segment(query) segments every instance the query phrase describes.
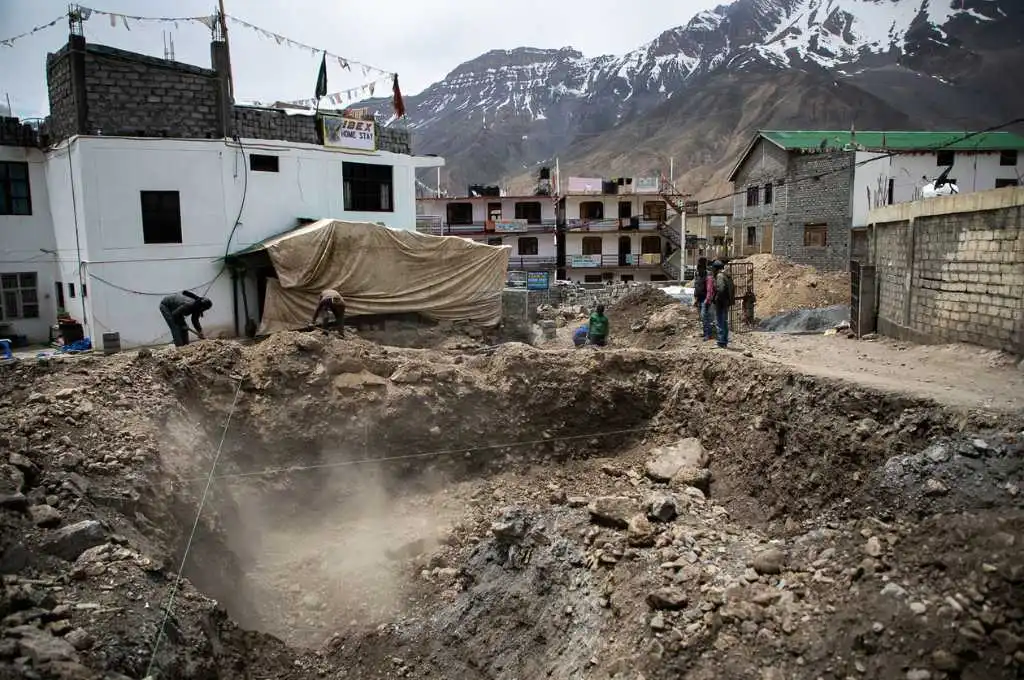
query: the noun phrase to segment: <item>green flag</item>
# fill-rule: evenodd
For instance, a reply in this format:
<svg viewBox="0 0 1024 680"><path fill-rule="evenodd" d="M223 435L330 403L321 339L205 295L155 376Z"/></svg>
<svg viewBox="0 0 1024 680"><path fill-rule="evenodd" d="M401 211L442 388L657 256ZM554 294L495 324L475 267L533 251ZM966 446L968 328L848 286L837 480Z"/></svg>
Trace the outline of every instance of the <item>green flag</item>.
<svg viewBox="0 0 1024 680"><path fill-rule="evenodd" d="M316 85L315 96L318 100L327 94L327 78L326 55L325 51L320 65Z"/></svg>

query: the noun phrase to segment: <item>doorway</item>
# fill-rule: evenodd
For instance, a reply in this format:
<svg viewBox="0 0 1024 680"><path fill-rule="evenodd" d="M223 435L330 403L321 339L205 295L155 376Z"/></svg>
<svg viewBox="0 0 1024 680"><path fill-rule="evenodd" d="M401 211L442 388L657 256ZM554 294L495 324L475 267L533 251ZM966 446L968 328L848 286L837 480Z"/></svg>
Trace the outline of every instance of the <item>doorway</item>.
<svg viewBox="0 0 1024 680"><path fill-rule="evenodd" d="M632 217L632 203L629 201L620 201L618 205L618 217L621 219L627 219Z"/></svg>
<svg viewBox="0 0 1024 680"><path fill-rule="evenodd" d="M625 236L619 237L618 246L619 266L628 266L631 264L630 260L632 241L631 237Z"/></svg>
<svg viewBox="0 0 1024 680"><path fill-rule="evenodd" d="M487 208L488 220L495 222L501 221L502 217L502 204L499 202L489 202Z"/></svg>

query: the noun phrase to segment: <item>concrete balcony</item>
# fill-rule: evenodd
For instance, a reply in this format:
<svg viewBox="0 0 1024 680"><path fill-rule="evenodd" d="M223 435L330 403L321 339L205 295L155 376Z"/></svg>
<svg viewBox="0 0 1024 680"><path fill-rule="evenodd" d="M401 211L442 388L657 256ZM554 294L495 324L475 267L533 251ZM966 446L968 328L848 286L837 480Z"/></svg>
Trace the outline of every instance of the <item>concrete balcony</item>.
<svg viewBox="0 0 1024 680"><path fill-rule="evenodd" d="M535 223L527 223L492 221L487 221L457 224L448 223L440 216L434 216L418 215L416 223L417 232L438 235L448 235L475 238L510 236L541 233L553 233L556 228L556 220L545 220Z"/></svg>
<svg viewBox="0 0 1024 680"><path fill-rule="evenodd" d="M575 254L566 256L566 266L573 269L582 268L607 269L618 268L632 268L656 269L661 267L663 257L659 252L650 254L620 254L587 255Z"/></svg>
<svg viewBox="0 0 1024 680"><path fill-rule="evenodd" d="M574 219L567 220L566 229L571 233L594 232L610 232L631 231L654 232L658 231L659 224L657 220L626 218L611 218L596 220Z"/></svg>

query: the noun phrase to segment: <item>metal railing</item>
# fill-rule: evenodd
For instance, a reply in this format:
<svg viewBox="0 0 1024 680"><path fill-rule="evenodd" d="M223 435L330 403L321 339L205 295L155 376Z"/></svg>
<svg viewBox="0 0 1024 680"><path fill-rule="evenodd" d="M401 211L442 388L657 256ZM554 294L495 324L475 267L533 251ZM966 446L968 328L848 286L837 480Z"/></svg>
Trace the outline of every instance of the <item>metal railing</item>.
<svg viewBox="0 0 1024 680"><path fill-rule="evenodd" d="M628 231L656 231L659 227L659 221L652 219L641 219L636 222L636 226L633 226L633 218L610 218L606 219L567 219L566 229L572 232L605 232Z"/></svg>
<svg viewBox="0 0 1024 680"><path fill-rule="evenodd" d="M527 223L524 231L501 230L494 228L493 223L489 221L483 221L459 224L446 223L441 216L422 216L417 216L416 226L418 232L439 235L474 236L490 236L517 235L533 233L549 233L554 231L556 227L556 221L552 219L534 223Z"/></svg>
<svg viewBox="0 0 1024 680"><path fill-rule="evenodd" d="M510 256L508 265L508 269L520 271L523 270L547 270L555 268L557 261L555 256L538 256Z"/></svg>
<svg viewBox="0 0 1024 680"><path fill-rule="evenodd" d="M652 253L648 254L638 254L566 255L566 267L573 268L661 268L662 258L661 253Z"/></svg>

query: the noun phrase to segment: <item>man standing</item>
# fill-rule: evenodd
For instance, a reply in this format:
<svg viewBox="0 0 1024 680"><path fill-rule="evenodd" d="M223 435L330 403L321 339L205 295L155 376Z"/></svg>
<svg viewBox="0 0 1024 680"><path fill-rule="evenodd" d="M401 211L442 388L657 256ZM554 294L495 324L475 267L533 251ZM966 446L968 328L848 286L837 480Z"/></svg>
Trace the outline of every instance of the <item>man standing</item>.
<svg viewBox="0 0 1024 680"><path fill-rule="evenodd" d="M707 301L709 292L709 274L707 270L707 258L701 257L698 261L694 281L694 299L696 308L701 321L703 338L706 341L711 339L713 333L711 312Z"/></svg>
<svg viewBox="0 0 1024 680"><path fill-rule="evenodd" d="M730 309L734 302L734 285L731 275L725 271L724 264L716 259L712 264L712 271L714 275L713 283L714 287L712 301L715 310L717 330L717 345L722 348L727 347L729 330L728 326Z"/></svg>
<svg viewBox="0 0 1024 680"><path fill-rule="evenodd" d="M345 305L342 297L336 290L328 289L321 293L318 305L314 312L312 324L317 325L318 320L323 317L323 327L328 328L332 326L327 319L326 313L330 311L334 318L333 327L337 328L343 335L343 330L345 310Z"/></svg>
<svg viewBox="0 0 1024 680"><path fill-rule="evenodd" d="M199 339L204 339L202 328L199 321L204 312L212 308L212 302L207 298L198 296L188 290L180 293L170 295L163 298L160 304L160 311L169 327L174 345L178 347L188 345L188 332L193 331ZM186 320L190 315L194 330L188 328Z"/></svg>
<svg viewBox="0 0 1024 680"><path fill-rule="evenodd" d="M591 344L598 346L606 346L610 324L608 319L604 312L604 304L598 304L594 312L590 315L588 327L588 336Z"/></svg>

